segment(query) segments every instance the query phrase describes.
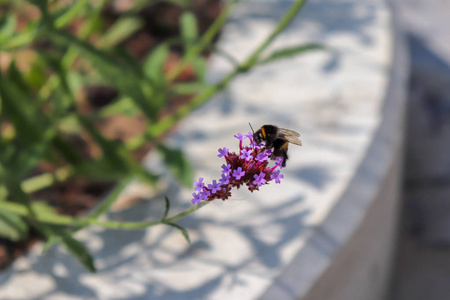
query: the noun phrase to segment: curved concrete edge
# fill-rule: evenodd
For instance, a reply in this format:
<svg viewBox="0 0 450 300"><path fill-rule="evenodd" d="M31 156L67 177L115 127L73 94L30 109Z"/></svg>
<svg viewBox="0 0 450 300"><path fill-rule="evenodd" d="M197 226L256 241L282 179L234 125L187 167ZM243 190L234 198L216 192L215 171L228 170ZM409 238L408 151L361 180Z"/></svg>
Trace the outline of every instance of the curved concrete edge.
<svg viewBox="0 0 450 300"><path fill-rule="evenodd" d="M388 292L397 237L398 215L402 169L404 128L409 67L408 53L404 37L395 18L392 18L393 38L393 59L391 68L389 85L385 95L382 117L379 128L375 133L366 154L352 180L336 205L323 223L315 229L304 248L300 251L284 271L259 299L291 299L314 300L328 299L339 300L368 300L383 299ZM388 3L395 16L395 5Z"/></svg>

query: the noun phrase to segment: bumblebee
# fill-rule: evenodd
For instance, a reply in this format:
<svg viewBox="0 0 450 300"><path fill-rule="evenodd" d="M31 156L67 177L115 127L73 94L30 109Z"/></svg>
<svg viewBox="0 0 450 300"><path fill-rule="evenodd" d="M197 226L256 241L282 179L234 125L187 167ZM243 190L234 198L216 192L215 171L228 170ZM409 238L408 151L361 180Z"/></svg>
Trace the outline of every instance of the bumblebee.
<svg viewBox="0 0 450 300"><path fill-rule="evenodd" d="M272 149L271 159L274 160L278 157L283 157L282 167L286 167L286 161L288 158L287 152L289 143L295 144L302 147L302 143L299 138L300 134L292 130L280 128L274 125L269 125L265 124L260 129L253 133L253 138L255 142L259 144L263 141L265 141L264 149Z"/></svg>

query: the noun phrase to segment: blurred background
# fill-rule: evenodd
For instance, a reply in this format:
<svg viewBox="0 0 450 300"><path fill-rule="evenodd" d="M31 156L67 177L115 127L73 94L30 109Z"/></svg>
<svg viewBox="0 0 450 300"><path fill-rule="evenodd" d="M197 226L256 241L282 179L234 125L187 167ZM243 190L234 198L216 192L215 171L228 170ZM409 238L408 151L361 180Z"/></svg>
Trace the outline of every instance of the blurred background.
<svg viewBox="0 0 450 300"><path fill-rule="evenodd" d="M394 2L398 19L405 34L410 53L411 71L409 87L406 151L404 174L404 195L402 211L403 215L391 300L448 299L450 296L450 212L450 30L450 2L443 0L399 0Z"/></svg>

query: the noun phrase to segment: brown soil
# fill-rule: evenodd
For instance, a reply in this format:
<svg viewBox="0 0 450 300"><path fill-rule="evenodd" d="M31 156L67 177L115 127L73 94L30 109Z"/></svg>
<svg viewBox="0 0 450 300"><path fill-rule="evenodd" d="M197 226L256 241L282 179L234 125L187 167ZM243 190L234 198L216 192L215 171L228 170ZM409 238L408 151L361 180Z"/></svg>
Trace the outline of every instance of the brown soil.
<svg viewBox="0 0 450 300"><path fill-rule="evenodd" d="M164 2L158 2L157 4L146 7L139 13L145 21L145 26L126 40L122 45L135 57L139 60L145 57L148 52L163 41L179 34L178 25L178 19L182 11L178 6ZM43 200L55 207L59 213L72 216L81 216L90 208L94 206L113 185L113 182L92 182L82 178L72 178L65 182L56 184L49 188L37 192L32 195L33 199ZM145 129L144 116L140 115L133 118L121 115L117 115L97 123L98 128L109 138L125 140L140 133ZM28 240L18 242L14 242L0 237L0 270L8 266L16 258L24 254L39 238L38 234L32 231ZM85 102L79 108L84 112L89 112L100 108L110 103L119 94L116 90L107 86L90 86L85 88ZM221 8L220 0L194 0L192 8L198 18L200 33L204 32L214 20L220 12ZM70 142L78 148L78 152L87 157L95 157L99 155L95 145L85 135L66 137ZM115 6L110 5L105 9L103 14L110 25L121 15L124 8L117 4L128 2L117 0ZM191 97L179 96L170 98L166 111L168 112L189 101ZM166 64L167 71L177 63L181 54L181 49L174 47L171 51L170 57ZM196 79L192 69L188 67L178 76L177 81L187 81ZM34 174L51 171L56 167L45 164L41 164ZM134 154L138 158L142 158L149 149L149 145L145 145ZM72 31L82 24L79 20L70 26ZM36 18L32 13L28 18Z"/></svg>

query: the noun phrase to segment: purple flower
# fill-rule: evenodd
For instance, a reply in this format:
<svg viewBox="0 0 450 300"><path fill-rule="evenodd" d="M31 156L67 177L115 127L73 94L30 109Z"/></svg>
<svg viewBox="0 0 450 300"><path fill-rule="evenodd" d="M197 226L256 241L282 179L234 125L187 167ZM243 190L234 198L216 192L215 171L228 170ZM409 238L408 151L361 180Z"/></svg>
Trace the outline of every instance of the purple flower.
<svg viewBox="0 0 450 300"><path fill-rule="evenodd" d="M210 185L208 185L208 189L211 189L211 193L214 194L219 190L221 189L220 184L217 183L216 180L213 180L213 183Z"/></svg>
<svg viewBox="0 0 450 300"><path fill-rule="evenodd" d="M258 161L262 162L268 160L268 157L266 153L265 152L261 152L263 153L259 153L256 157L255 160Z"/></svg>
<svg viewBox="0 0 450 300"><path fill-rule="evenodd" d="M202 200L207 200L208 196L212 195L211 194L211 192L207 190L203 190L200 194L199 192L199 198Z"/></svg>
<svg viewBox="0 0 450 300"><path fill-rule="evenodd" d="M264 178L266 174L262 172L261 171L259 175L256 175L256 174L252 177L256 179L253 181L253 185L254 184L259 187L260 186L265 183L266 183L266 180Z"/></svg>
<svg viewBox="0 0 450 300"><path fill-rule="evenodd" d="M233 171L233 176L238 180L242 179L240 178L243 177L245 175L245 171L244 170L243 172L241 167L238 167L238 169Z"/></svg>
<svg viewBox="0 0 450 300"><path fill-rule="evenodd" d="M241 153L243 153L240 156L241 159L246 159L244 160L249 161L253 158L251 154L252 154L253 150L251 149L249 150L243 149Z"/></svg>
<svg viewBox="0 0 450 300"><path fill-rule="evenodd" d="M230 176L227 172L227 174L223 174L221 175L221 179L219 179L219 183L222 185L225 185L229 183L229 180Z"/></svg>
<svg viewBox="0 0 450 300"><path fill-rule="evenodd" d="M276 165L280 167L284 166L283 165L283 163L284 159L281 157L277 157L276 160L275 166Z"/></svg>
<svg viewBox="0 0 450 300"><path fill-rule="evenodd" d="M244 135L240 133L239 133L236 135L233 136L241 141L246 138L246 135Z"/></svg>
<svg viewBox="0 0 450 300"><path fill-rule="evenodd" d="M270 177L272 180L275 179L275 181L277 184L280 183L280 179L283 179L284 177L284 175L280 174L280 170L274 170Z"/></svg>
<svg viewBox="0 0 450 300"><path fill-rule="evenodd" d="M256 150L260 149L262 147L259 145L263 143L258 143L254 140L252 140L250 144L250 146L254 148Z"/></svg>
<svg viewBox="0 0 450 300"><path fill-rule="evenodd" d="M191 201L193 205L194 204L200 205L201 203L201 195L202 197L201 193L194 193L192 194L193 198Z"/></svg>
<svg viewBox="0 0 450 300"><path fill-rule="evenodd" d="M229 150L228 148L224 147L220 149L218 149L219 153L220 154L216 156L220 157L218 158L223 157L228 154Z"/></svg>
<svg viewBox="0 0 450 300"><path fill-rule="evenodd" d="M193 190L197 191L201 191L202 189L205 185L203 182L203 178L201 176L198 181L199 182L194 182L193 186L196 188Z"/></svg>
<svg viewBox="0 0 450 300"><path fill-rule="evenodd" d="M231 165L229 164L225 165L224 163L221 167L222 169L222 173L225 174L229 174L229 173L231 170Z"/></svg>
<svg viewBox="0 0 450 300"><path fill-rule="evenodd" d="M218 157L224 157L226 162L221 167L222 171L220 180L214 180L205 187L204 178L200 177L194 184L194 189L193 198L191 202L198 205L202 204L202 201L211 201L217 199L225 200L231 198L231 191L234 187L238 189L243 186L247 186L248 190L252 192L259 189L259 187L273 180L278 184L284 177L279 170L285 163L283 157L274 157L273 153L270 149L266 149L263 142L258 144L254 141L252 132L245 134L240 133L234 136L239 140L239 148L238 152L230 152L229 148L225 147L218 149ZM250 139L250 146L243 146L243 142L246 138ZM269 159L276 159L274 166L269 166Z"/></svg>

